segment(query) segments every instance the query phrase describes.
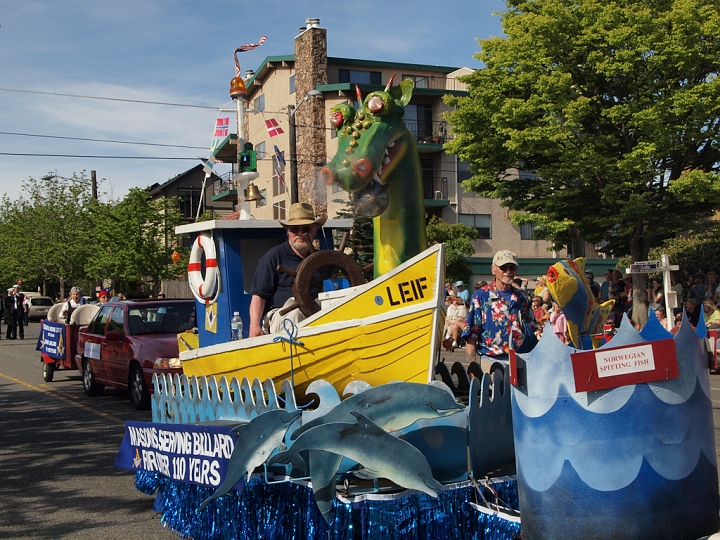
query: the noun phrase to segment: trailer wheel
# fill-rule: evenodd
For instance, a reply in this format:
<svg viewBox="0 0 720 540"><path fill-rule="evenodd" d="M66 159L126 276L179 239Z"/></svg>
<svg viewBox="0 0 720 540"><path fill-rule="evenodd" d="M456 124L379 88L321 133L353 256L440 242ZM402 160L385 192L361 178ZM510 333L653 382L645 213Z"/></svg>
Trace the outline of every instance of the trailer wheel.
<svg viewBox="0 0 720 540"><path fill-rule="evenodd" d="M48 383L52 382L53 380L55 368L54 364L43 362L43 368L42 366L43 376L43 380Z"/></svg>

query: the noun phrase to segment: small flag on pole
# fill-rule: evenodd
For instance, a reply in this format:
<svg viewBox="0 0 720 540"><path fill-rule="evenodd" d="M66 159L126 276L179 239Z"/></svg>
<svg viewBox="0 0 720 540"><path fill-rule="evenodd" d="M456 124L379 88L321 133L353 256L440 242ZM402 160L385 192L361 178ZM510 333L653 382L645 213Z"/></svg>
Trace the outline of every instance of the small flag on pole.
<svg viewBox="0 0 720 540"><path fill-rule="evenodd" d="M229 132L229 127L230 117L218 117L216 121L216 125L215 129L214 138L224 138L228 136Z"/></svg>
<svg viewBox="0 0 720 540"><path fill-rule="evenodd" d="M284 176L282 171L278 168L276 168L275 171L277 175L279 180L284 187L285 185Z"/></svg>
<svg viewBox="0 0 720 540"><path fill-rule="evenodd" d="M213 171L213 167L217 160L216 160L215 156L211 154L207 160L203 160L205 164L203 168L207 178L211 175Z"/></svg>
<svg viewBox="0 0 720 540"><path fill-rule="evenodd" d="M273 137L283 133L285 133L274 118L273 119L265 120L266 126L270 137Z"/></svg>
<svg viewBox="0 0 720 540"><path fill-rule="evenodd" d="M283 168L287 165L286 164L283 154L275 144L274 146L274 150L276 158L278 162L278 163L282 164Z"/></svg>
<svg viewBox="0 0 720 540"><path fill-rule="evenodd" d="M267 36L263 35L259 40L258 43L252 44L246 44L242 45L236 49L236 52L246 52L256 48L260 46L267 40Z"/></svg>

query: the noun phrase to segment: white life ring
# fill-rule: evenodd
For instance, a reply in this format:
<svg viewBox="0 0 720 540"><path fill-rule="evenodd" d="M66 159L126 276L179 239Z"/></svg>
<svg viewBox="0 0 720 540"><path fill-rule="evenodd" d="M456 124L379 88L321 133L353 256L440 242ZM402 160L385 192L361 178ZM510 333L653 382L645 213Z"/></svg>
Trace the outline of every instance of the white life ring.
<svg viewBox="0 0 720 540"><path fill-rule="evenodd" d="M219 293L219 271L217 263L215 245L213 240L207 232L200 234L192 245L188 267L188 278L190 287L193 294L198 301L204 303L214 303ZM206 274L204 279L202 275L201 259L203 251L205 252L205 262Z"/></svg>

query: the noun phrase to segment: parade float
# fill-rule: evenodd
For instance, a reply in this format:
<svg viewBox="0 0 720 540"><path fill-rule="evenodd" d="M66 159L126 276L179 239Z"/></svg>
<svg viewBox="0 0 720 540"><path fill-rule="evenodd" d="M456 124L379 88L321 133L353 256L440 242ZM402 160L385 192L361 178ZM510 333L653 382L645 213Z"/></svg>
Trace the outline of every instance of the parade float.
<svg viewBox="0 0 720 540"><path fill-rule="evenodd" d="M550 330L530 354L511 354L511 362L496 362L484 373L476 363L446 367L439 357L439 336L443 326L444 247L425 248L422 227L411 224L423 213L413 182L420 182L413 139L401 119L413 89L409 80L360 98L358 111L346 105L332 110L330 120L338 132L338 155L323 170L323 179L353 191L356 204L374 199L376 278L368 283L353 283L347 261L333 259L348 282L339 291L332 276L317 304L302 297L308 274L329 261L298 268L296 298L309 317L297 324L285 324L285 333L231 341L230 316L237 310L248 328L248 289L255 262L269 246L285 241L284 230L277 224L250 220L206 222L183 226L177 232L192 234L205 256L192 261L188 272L196 272L197 332L179 334L185 375L155 378L151 422L129 422L115 466L135 471L137 489L153 495L163 523L185 538L309 539L408 538L514 539L695 538L718 531L718 488L709 382L702 339L685 323L675 339L652 320L639 334L626 320L611 344L585 352L561 344ZM343 225L331 219L320 233L317 260L332 251L332 228ZM407 225L397 236L383 220L386 212Z"/></svg>

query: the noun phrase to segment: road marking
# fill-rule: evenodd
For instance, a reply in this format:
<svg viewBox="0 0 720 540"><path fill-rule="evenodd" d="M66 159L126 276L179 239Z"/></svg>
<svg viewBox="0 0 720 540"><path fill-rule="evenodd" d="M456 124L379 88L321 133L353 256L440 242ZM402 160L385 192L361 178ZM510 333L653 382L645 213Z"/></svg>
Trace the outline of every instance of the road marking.
<svg viewBox="0 0 720 540"><path fill-rule="evenodd" d="M1 377L21 385L31 390L44 393L71 404L76 407L81 408L96 415L124 426L125 425L125 421L110 414L98 411L91 407L77 401L77 398L60 390L52 389L48 385L36 386L28 383L0 372L0 377Z"/></svg>

